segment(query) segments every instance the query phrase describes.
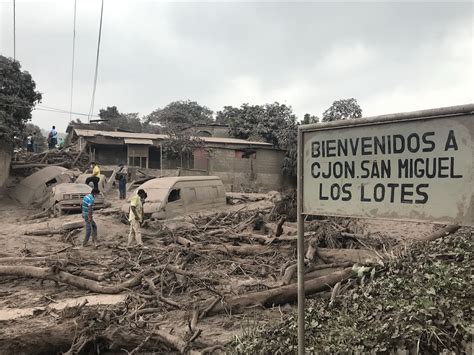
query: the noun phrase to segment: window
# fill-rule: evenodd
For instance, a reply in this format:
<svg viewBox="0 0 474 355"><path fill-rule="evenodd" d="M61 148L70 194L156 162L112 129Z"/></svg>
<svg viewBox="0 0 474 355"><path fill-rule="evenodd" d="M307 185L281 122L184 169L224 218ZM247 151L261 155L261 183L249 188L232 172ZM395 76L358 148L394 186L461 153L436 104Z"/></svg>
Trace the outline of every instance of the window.
<svg viewBox="0 0 474 355"><path fill-rule="evenodd" d="M180 189L175 189L171 191L168 197L168 202L172 202L180 200Z"/></svg>
<svg viewBox="0 0 474 355"><path fill-rule="evenodd" d="M55 178L52 179L46 182L46 186L49 187L53 185L57 184L57 179Z"/></svg>
<svg viewBox="0 0 474 355"><path fill-rule="evenodd" d="M142 168L146 168L147 166L147 157L129 157L129 166L133 166Z"/></svg>

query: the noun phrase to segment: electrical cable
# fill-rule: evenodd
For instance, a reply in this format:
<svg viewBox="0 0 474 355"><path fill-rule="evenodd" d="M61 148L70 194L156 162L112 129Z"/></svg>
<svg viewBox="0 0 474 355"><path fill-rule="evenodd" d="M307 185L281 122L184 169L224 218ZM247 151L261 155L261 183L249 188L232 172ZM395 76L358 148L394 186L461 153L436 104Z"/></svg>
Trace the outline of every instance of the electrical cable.
<svg viewBox="0 0 474 355"><path fill-rule="evenodd" d="M101 117L97 115L91 115L84 113L72 112L65 110L58 109L52 108L35 107L31 108L30 106L24 106L16 104L10 104L0 103L0 106L6 106L20 108L26 108L34 110L50 112L57 113L68 114L81 115L79 116Z"/></svg>
<svg viewBox="0 0 474 355"><path fill-rule="evenodd" d="M15 61L16 59L16 0L13 0L13 41L14 53L13 57Z"/></svg>
<svg viewBox="0 0 474 355"><path fill-rule="evenodd" d="M74 0L74 10L73 29L73 33L72 54L72 58L71 79L71 83L70 104L70 113L71 111L70 117L70 121L72 121L72 117L73 97L73 92L74 74L75 54L75 47L76 27L76 10L77 0Z"/></svg>
<svg viewBox="0 0 474 355"><path fill-rule="evenodd" d="M89 113L89 117L93 115L95 96L97 83L98 70L99 58L100 50L101 34L102 28L103 12L104 0L102 0L101 7L101 11L99 27L99 32L97 48L96 62L94 79L93 90L91 105ZM90 117L89 120L90 122Z"/></svg>

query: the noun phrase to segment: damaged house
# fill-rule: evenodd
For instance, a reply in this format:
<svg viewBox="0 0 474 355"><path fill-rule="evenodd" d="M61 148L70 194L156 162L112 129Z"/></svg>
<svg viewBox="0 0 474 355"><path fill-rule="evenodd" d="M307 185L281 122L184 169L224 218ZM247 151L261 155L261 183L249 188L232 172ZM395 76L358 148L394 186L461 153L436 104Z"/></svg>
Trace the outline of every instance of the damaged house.
<svg viewBox="0 0 474 355"><path fill-rule="evenodd" d="M183 155L179 159L167 157L163 150L163 146L170 136L164 134L138 133L100 130L95 127L87 127L81 126L69 126L67 143L78 143L81 148L89 153L91 161L96 161L105 166L122 164L142 169L158 170L165 175L170 175L170 170L180 169L180 175L211 175L218 176L222 179L227 191L240 191L244 189L258 189L264 191L279 189L283 187L285 181L281 173L281 165L284 155L284 151L272 148L272 144L224 137L200 136L200 147L193 149L192 153Z"/></svg>

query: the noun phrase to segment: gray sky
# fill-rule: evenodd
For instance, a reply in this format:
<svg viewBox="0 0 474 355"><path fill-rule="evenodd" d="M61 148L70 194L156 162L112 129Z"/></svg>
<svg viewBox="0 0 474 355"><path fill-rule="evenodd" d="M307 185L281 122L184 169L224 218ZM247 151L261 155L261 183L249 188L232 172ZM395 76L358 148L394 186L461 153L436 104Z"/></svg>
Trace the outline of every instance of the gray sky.
<svg viewBox="0 0 474 355"><path fill-rule="evenodd" d="M243 103L262 104L276 101L290 105L301 119L306 112L319 116L335 99L356 97L366 116L474 102L474 44L473 39L474 13L472 2L331 2L185 2L131 1L105 0L98 80L94 112L115 104L121 112L137 112L144 115L175 100L192 99L218 112L225 105L238 106ZM69 110L71 75L73 12L74 0L40 1L16 0L17 58L32 75L43 95L43 105ZM88 113L91 101L100 9L100 0L77 0L76 53L73 112ZM13 57L13 0L0 0L0 54ZM53 124L65 131L70 115L34 110L32 122L46 129Z"/></svg>

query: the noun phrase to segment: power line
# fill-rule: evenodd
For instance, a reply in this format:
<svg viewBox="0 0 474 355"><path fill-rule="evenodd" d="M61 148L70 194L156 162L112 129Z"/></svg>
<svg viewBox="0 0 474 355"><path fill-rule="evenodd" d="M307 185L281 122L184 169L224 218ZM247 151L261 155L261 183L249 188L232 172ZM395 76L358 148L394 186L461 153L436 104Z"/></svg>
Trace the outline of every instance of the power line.
<svg viewBox="0 0 474 355"><path fill-rule="evenodd" d="M56 113L69 114L79 115L82 116L99 117L101 116L95 115L91 115L84 113L72 112L65 110L44 106L42 107L34 107L33 110L43 111ZM30 106L25 106L17 104L12 104L0 103L0 106L6 106L20 108L26 108L31 109L31 108ZM39 105L37 106L41 106L43 105Z"/></svg>
<svg viewBox="0 0 474 355"><path fill-rule="evenodd" d="M74 0L74 12L73 29L73 33L72 54L72 59L71 80L71 84L70 105L70 112L72 112L73 100L73 92L74 72L75 52L75 47L76 27L76 10L77 0ZM70 116L70 122L72 119L72 113Z"/></svg>
<svg viewBox="0 0 474 355"><path fill-rule="evenodd" d="M99 32L97 49L96 62L94 79L93 90L91 105L89 113L89 117L92 116L94 105L96 89L97 81L98 70L99 58L100 50L101 34L102 28L103 12L104 0L102 0L101 7L101 11L99 28ZM89 120L90 122L90 117Z"/></svg>
<svg viewBox="0 0 474 355"><path fill-rule="evenodd" d="M14 60L16 60L16 0L13 0L13 37L14 55Z"/></svg>

